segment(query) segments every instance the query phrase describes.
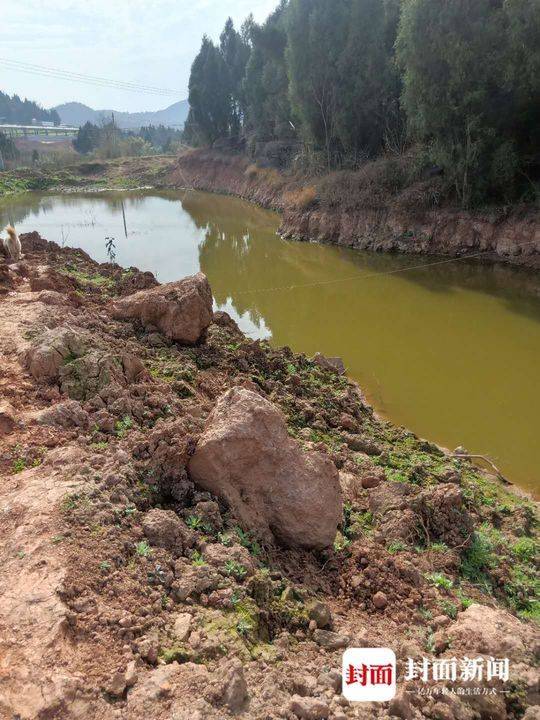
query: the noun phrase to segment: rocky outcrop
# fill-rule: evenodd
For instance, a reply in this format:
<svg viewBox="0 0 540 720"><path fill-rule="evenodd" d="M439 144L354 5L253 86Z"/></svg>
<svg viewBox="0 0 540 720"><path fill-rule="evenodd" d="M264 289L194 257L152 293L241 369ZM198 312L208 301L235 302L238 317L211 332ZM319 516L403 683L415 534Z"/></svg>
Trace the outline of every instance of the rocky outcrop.
<svg viewBox="0 0 540 720"><path fill-rule="evenodd" d="M419 217L390 205L382 209L365 208L351 212L344 209L313 209L305 211L289 210L284 213L281 231L283 237L336 244L363 250L456 256L467 255L485 255L486 259L498 259L513 263L539 268L540 234L538 216L532 211L501 218L497 213L478 213L448 209L439 209L427 212Z"/></svg>
<svg viewBox="0 0 540 720"><path fill-rule="evenodd" d="M275 539L287 545L308 548L323 548L332 545L341 516L341 497L337 470L329 458L317 452L304 452L296 441L289 437L283 415L274 405L254 392L243 388L232 388L221 397L207 422L205 430L189 463L188 470L195 483L226 501L243 524L268 540Z"/></svg>
<svg viewBox="0 0 540 720"><path fill-rule="evenodd" d="M111 312L116 319L125 320L139 320L146 329L157 329L169 340L185 344L196 344L212 321L212 293L206 276L201 272L180 281L166 284L138 292L118 300L113 304Z"/></svg>

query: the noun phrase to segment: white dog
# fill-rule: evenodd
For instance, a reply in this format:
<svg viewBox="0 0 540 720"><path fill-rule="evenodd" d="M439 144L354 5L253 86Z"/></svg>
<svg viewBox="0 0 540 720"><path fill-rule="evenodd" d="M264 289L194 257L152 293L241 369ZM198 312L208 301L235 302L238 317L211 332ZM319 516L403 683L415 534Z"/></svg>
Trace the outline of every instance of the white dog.
<svg viewBox="0 0 540 720"><path fill-rule="evenodd" d="M14 227L9 225L4 229L8 236L8 237L2 239L4 247L9 255L14 261L18 262L21 258L22 249L19 237Z"/></svg>

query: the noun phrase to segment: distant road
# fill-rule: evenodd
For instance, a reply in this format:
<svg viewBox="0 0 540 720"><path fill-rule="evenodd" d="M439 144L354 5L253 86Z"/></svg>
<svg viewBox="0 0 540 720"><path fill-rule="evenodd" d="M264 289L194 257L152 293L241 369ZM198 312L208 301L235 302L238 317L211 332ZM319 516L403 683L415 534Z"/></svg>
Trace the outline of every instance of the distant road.
<svg viewBox="0 0 540 720"><path fill-rule="evenodd" d="M72 137L78 133L79 128L71 126L61 126L47 127L32 125L0 124L0 132L10 137L20 137L31 138L32 136L42 138L43 136L60 137Z"/></svg>

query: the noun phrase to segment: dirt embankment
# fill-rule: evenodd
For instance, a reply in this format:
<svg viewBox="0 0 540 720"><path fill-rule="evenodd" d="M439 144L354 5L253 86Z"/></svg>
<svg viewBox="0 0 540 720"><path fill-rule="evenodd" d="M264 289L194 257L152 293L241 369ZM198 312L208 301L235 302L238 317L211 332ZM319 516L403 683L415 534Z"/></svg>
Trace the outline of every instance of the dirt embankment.
<svg viewBox="0 0 540 720"><path fill-rule="evenodd" d="M350 175L337 173L321 178L299 178L269 169L259 168L244 157L197 149L180 157L166 180L170 184L235 195L280 211L283 217L280 231L284 237L337 244L355 248L379 251L456 256L471 255L533 268L540 268L540 217L537 210L530 208L501 209L482 212L469 212L445 207L429 208L434 189L427 183L414 186L395 196L386 196L367 182L368 187L354 187ZM365 202L360 195L365 192Z"/></svg>
<svg viewBox="0 0 540 720"><path fill-rule="evenodd" d="M22 237L24 260L18 264L0 260L0 718L42 719L219 720L235 715L250 720L275 720L381 718L465 720L533 718L538 700L534 655L538 543L534 504L511 493L490 476L409 432L378 419L336 363L317 355L312 359L245 338L225 312L212 315L210 289L204 275L160 287L151 274L92 261L83 251L56 246L34 233ZM349 646L394 648L399 660L399 693L391 703L354 707L341 696L341 654ZM449 681L429 682L440 694L427 695L424 681L403 681L407 660L466 658L510 658L510 681L491 680L489 693L441 693Z"/></svg>

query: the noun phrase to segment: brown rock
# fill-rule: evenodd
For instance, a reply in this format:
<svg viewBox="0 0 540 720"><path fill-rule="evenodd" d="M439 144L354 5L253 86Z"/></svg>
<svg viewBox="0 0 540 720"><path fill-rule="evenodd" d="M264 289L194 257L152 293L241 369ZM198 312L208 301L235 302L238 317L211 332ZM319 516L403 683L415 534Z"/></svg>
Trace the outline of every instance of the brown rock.
<svg viewBox="0 0 540 720"><path fill-rule="evenodd" d="M326 720L330 714L330 710L327 704L318 698L308 697L302 697L298 695L293 695L290 702L289 709L292 713L302 720Z"/></svg>
<svg viewBox="0 0 540 720"><path fill-rule="evenodd" d="M185 642L188 638L190 633L191 627L192 618L191 614L187 613L181 613L177 615L174 625L174 634L176 639L180 642Z"/></svg>
<svg viewBox="0 0 540 720"><path fill-rule="evenodd" d="M232 561L246 569L246 576L251 576L254 572L254 565L252 557L247 549L240 545L236 544L229 547L219 543L212 543L207 546L204 552L205 562L223 572L227 562Z"/></svg>
<svg viewBox="0 0 540 720"><path fill-rule="evenodd" d="M126 684L125 673L119 671L114 674L109 683L107 687L107 692L112 695L116 697L122 696L126 688Z"/></svg>
<svg viewBox="0 0 540 720"><path fill-rule="evenodd" d="M358 428L358 423L355 418L347 413L341 413L339 421L339 425L344 429L353 433L357 432Z"/></svg>
<svg viewBox="0 0 540 720"><path fill-rule="evenodd" d="M89 418L88 414L77 400L68 400L68 401L54 405L40 412L37 417L37 421L41 424L50 425L58 425L64 427L87 427Z"/></svg>
<svg viewBox="0 0 540 720"><path fill-rule="evenodd" d="M378 487L385 478L385 474L382 468L378 469L374 468L367 471L362 475L361 480L362 487L365 489L370 489Z"/></svg>
<svg viewBox="0 0 540 720"><path fill-rule="evenodd" d="M14 428L16 424L16 417L14 408L6 401L0 401L0 437L9 434Z"/></svg>
<svg viewBox="0 0 540 720"><path fill-rule="evenodd" d="M248 697L248 690L246 681L244 675L242 663L237 659L231 665L226 674L225 679L222 698L223 702L233 714L240 712L247 701Z"/></svg>
<svg viewBox="0 0 540 720"><path fill-rule="evenodd" d="M48 241L40 236L40 235L36 230L29 233L23 233L19 236L21 243L22 249L24 253L39 252L47 251L49 245Z"/></svg>
<svg viewBox="0 0 540 720"><path fill-rule="evenodd" d="M23 360L32 376L37 380L51 380L57 377L62 366L71 359L81 357L86 351L89 344L89 337L82 331L75 328L55 328L46 332L40 340L25 353Z"/></svg>
<svg viewBox="0 0 540 720"><path fill-rule="evenodd" d="M274 405L257 394L242 388L233 388L222 396L207 421L205 430L188 465L190 476L199 486L226 500L242 523L268 540L275 538L287 545L309 548L325 548L333 543L341 516L341 497L337 469L327 457L317 452L303 452L299 444L289 437L283 415Z"/></svg>
<svg viewBox="0 0 540 720"><path fill-rule="evenodd" d="M182 551L182 543L184 531L184 525L173 511L163 510L155 508L147 512L143 519L142 524L143 530L150 543L158 547L162 547L168 549L175 549L180 552Z"/></svg>
<svg viewBox="0 0 540 720"><path fill-rule="evenodd" d="M403 720L411 720L414 714L406 691L401 690L390 702L389 705L389 711L390 715L401 718Z"/></svg>
<svg viewBox="0 0 540 720"><path fill-rule="evenodd" d="M521 622L515 617L502 610L478 604L473 604L464 611L459 613L457 619L448 629L448 633L452 638L452 648L465 649L469 651L501 658L506 656L514 663L523 661L531 663L536 634L534 629L531 625Z"/></svg>
<svg viewBox="0 0 540 720"><path fill-rule="evenodd" d="M117 300L113 305L111 311L114 318L122 320L137 319L146 327L151 326L158 329L167 339L187 344L195 344L212 321L212 293L206 276L199 273L177 282L170 283L141 291Z"/></svg>
<svg viewBox="0 0 540 720"><path fill-rule="evenodd" d="M341 358L337 357L327 357L318 352L317 352L311 360L314 363L318 365L325 370L341 375L345 375L345 369L344 364Z"/></svg>
<svg viewBox="0 0 540 720"><path fill-rule="evenodd" d="M308 607L308 614L310 619L315 621L318 628L326 628L332 625L332 615L330 609L326 604L319 601L313 601Z"/></svg>
<svg viewBox="0 0 540 720"><path fill-rule="evenodd" d="M383 609L387 606L388 602L387 596L382 592L379 591L374 595L372 599L374 606L378 609Z"/></svg>
<svg viewBox="0 0 540 720"><path fill-rule="evenodd" d="M134 660L128 663L126 668L125 675L125 682L127 687L133 687L137 680L138 674L137 670L136 661Z"/></svg>
<svg viewBox="0 0 540 720"><path fill-rule="evenodd" d="M316 629L313 634L313 640L322 647L329 650L334 650L347 647L350 641L350 637L334 632L321 629Z"/></svg>

